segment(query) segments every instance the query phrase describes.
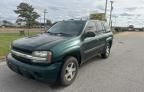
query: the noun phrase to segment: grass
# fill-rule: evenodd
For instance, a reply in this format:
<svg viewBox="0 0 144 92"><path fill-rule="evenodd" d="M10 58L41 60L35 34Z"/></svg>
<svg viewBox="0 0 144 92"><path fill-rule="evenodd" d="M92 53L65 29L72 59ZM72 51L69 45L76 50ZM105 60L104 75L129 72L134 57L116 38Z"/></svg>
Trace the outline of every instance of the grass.
<svg viewBox="0 0 144 92"><path fill-rule="evenodd" d="M20 37L19 32L9 32L5 31L7 32L1 32L0 30L0 58L2 58L7 55L9 51L10 45L12 41L17 39L20 38L24 37L25 36L21 36ZM35 32L33 31L29 33L31 34L29 35L34 35L40 33L40 31L38 32L39 31Z"/></svg>
<svg viewBox="0 0 144 92"><path fill-rule="evenodd" d="M19 38L21 37L16 34L13 33L9 34L11 33L5 34L7 33L1 33L0 36L0 56L3 56L7 54L9 50L9 47L12 41L18 38Z"/></svg>

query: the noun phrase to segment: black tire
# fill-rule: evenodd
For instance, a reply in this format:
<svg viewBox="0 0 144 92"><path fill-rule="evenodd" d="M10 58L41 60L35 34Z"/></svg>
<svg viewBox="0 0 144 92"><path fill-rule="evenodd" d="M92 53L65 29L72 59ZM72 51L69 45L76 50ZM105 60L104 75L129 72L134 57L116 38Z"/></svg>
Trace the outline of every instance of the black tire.
<svg viewBox="0 0 144 92"><path fill-rule="evenodd" d="M65 60L65 62L62 67L62 69L60 73L60 85L63 86L67 86L71 84L72 84L76 77L78 72L78 60L74 57L67 57ZM71 70L67 70L70 69L71 68ZM72 65L73 63L73 67ZM68 76L69 74L69 78ZM76 71L73 71L74 70Z"/></svg>
<svg viewBox="0 0 144 92"><path fill-rule="evenodd" d="M110 48L111 50L110 43L107 43L104 51L101 55L101 57L105 59L109 57L110 53Z"/></svg>

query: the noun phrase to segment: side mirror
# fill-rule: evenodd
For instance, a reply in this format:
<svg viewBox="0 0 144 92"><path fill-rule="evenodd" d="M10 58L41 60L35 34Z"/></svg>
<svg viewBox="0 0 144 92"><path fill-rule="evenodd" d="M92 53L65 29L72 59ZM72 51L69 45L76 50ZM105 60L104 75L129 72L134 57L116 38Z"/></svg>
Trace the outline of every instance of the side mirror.
<svg viewBox="0 0 144 92"><path fill-rule="evenodd" d="M95 33L93 32L86 32L84 35L85 38L90 37L95 37Z"/></svg>

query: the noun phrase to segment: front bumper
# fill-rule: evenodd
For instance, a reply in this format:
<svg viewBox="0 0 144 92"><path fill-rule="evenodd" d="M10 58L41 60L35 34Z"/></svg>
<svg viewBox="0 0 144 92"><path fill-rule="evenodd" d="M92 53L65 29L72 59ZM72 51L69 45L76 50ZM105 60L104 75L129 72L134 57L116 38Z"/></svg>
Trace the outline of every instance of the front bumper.
<svg viewBox="0 0 144 92"><path fill-rule="evenodd" d="M26 77L38 80L51 82L55 82L57 79L60 69L62 63L60 62L61 63L56 63L46 66L31 65L31 64L24 63L15 59L16 58L13 58L11 54L8 54L7 59L7 64L10 69L17 73Z"/></svg>

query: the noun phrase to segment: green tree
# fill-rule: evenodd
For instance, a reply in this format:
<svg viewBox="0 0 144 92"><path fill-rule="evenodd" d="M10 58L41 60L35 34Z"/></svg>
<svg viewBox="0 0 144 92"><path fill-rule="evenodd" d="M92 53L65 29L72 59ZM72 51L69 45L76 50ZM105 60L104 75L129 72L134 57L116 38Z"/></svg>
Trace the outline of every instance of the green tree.
<svg viewBox="0 0 144 92"><path fill-rule="evenodd" d="M40 15L36 12L35 12L33 7L31 7L33 6L28 4L28 3L21 2L23 3L21 3L17 6L17 10L14 10L15 13L18 14L18 18L16 22L18 23L21 22L25 22L25 23L27 27L32 27L36 22L37 24L36 19L40 17Z"/></svg>

